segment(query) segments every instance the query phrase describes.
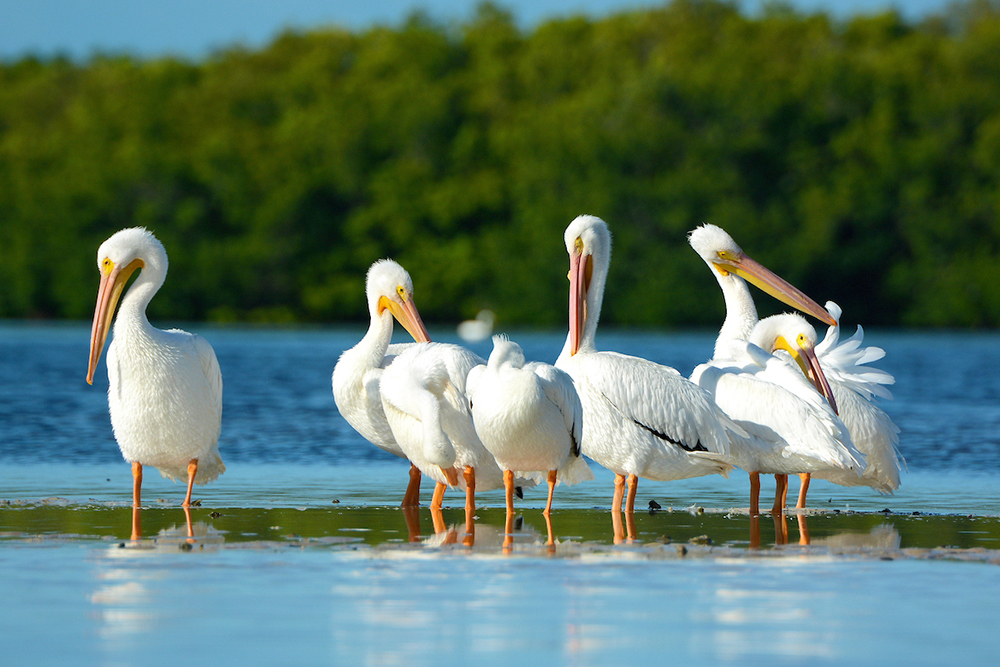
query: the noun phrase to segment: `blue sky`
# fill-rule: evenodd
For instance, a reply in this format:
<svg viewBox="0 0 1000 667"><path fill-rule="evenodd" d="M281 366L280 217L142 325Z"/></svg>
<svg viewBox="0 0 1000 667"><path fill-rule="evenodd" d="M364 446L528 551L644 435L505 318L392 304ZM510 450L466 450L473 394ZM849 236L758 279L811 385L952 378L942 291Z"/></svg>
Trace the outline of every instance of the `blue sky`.
<svg viewBox="0 0 1000 667"><path fill-rule="evenodd" d="M0 59L11 60L30 54L46 57L59 53L83 60L96 52L112 54L126 53L142 57L173 55L197 60L218 49L238 44L254 48L264 46L285 28L306 29L333 24L359 30L378 23L396 25L415 9L421 8L437 19L463 19L470 15L480 0L29 0L0 0ZM509 8L523 26L530 27L548 18L583 13L596 18L618 10L661 4L642 0L500 0L497 4ZM871 13L892 7L899 8L908 19L943 9L949 0L790 0L790 4L804 12L825 11L840 19L858 13ZM749 13L758 10L764 0L743 0L742 5Z"/></svg>

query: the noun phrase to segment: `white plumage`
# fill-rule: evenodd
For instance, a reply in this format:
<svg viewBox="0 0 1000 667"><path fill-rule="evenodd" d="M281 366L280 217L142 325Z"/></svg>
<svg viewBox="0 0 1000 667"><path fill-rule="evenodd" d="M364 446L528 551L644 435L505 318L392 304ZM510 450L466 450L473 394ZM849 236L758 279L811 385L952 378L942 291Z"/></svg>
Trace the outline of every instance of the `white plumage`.
<svg viewBox="0 0 1000 667"><path fill-rule="evenodd" d="M357 345L342 353L333 371L332 380L333 393L338 410L348 423L371 443L389 453L405 458L405 454L396 442L384 413L379 388L383 369L390 364L397 354L412 344L390 345L395 317L418 343L430 340L414 303L412 279L404 268L394 261L386 259L373 263L369 269L366 280L366 295L370 318L369 330ZM402 505L417 505L419 500L420 471L414 465Z"/></svg>
<svg viewBox="0 0 1000 667"><path fill-rule="evenodd" d="M783 508L787 474L832 471L857 478L863 466L863 458L854 447L847 430L828 400L818 393L803 374L748 340L769 330L773 343L784 333L783 344L796 346L793 352L806 363L812 360L809 369L821 387L828 387L823 371L815 361L812 343L779 328L780 319L758 323L756 308L745 280L750 281L779 300L828 322L835 322L831 314L795 287L747 256L725 231L715 225L702 225L691 232L688 241L709 267L720 285L726 303L726 317L716 341L714 359L694 369L691 379L709 391L721 408L751 435L745 443L734 444L731 453L737 464L751 475L751 514L758 513L759 473L775 474L779 480L773 512Z"/></svg>
<svg viewBox="0 0 1000 667"><path fill-rule="evenodd" d="M397 356L382 374L380 387L383 409L396 441L406 456L423 474L435 479L438 485L432 507L438 509L445 485L467 489L467 511L474 512L474 495L476 490L492 490L503 486L503 473L476 433L466 395L466 380L472 367L486 362L480 357L460 346L441 343L419 343L409 347ZM459 479L456 469L461 469L465 474Z"/></svg>
<svg viewBox="0 0 1000 667"><path fill-rule="evenodd" d="M883 493L892 493L900 484L900 473L905 463L898 450L899 430L888 415L873 401L876 396L891 399L891 394L885 386L895 383L890 373L865 365L883 358L885 352L879 347L862 347L863 329L859 326L854 336L842 342L839 341L839 324L829 328L823 341L815 345L816 354L832 389L840 417L850 433L854 445L866 458L866 465L860 476L833 470L813 473L814 477L847 486L867 485ZM815 340L816 334L810 325L799 316L789 315L791 329ZM841 308L833 302L827 302L826 307L839 322ZM759 342L766 346L773 344L772 336L762 336Z"/></svg>
<svg viewBox="0 0 1000 667"><path fill-rule="evenodd" d="M222 378L217 358L210 344L199 336L179 330L163 331L150 326L145 313L148 303L164 282L168 264L166 253L159 241L144 228L120 230L100 246L97 259L102 278L92 329L90 361L87 380L91 382L115 312L115 307L130 276L141 269L138 277L121 300L121 307L114 321L114 337L108 348L109 408L114 434L125 460L133 463L135 505L140 506L141 465L153 465L165 477L189 482L185 506L190 504L191 485L208 483L226 470L218 451L222 408Z"/></svg>
<svg viewBox="0 0 1000 667"><path fill-rule="evenodd" d="M493 336L494 347L487 364L473 367L468 376L467 391L476 430L482 442L504 472L508 501L508 512L512 512L511 495L514 475L540 481L546 472L550 490L545 512L551 512L552 490L556 483L572 484L593 479L593 474L581 453L583 409L570 376L552 365L536 362L526 363L522 348L504 336Z"/></svg>
<svg viewBox="0 0 1000 667"><path fill-rule="evenodd" d="M718 408L705 391L679 374L676 370L640 358L596 350L595 337L610 260L611 238L604 221L592 216L579 216L567 227L564 238L570 261L570 332L556 365L572 377L584 410L582 451L585 455L616 473L615 509L619 509L624 479L628 477L630 487L626 510L632 512L637 476L658 480L681 479L715 473L726 475L733 465L728 456L730 436L745 437L742 431Z"/></svg>

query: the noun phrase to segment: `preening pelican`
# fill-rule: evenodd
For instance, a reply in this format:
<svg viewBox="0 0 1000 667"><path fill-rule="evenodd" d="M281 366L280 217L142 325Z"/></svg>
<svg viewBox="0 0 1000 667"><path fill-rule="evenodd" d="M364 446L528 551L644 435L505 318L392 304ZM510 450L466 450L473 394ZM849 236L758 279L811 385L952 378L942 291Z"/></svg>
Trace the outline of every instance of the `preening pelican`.
<svg viewBox="0 0 1000 667"><path fill-rule="evenodd" d="M91 384L118 302L132 273L141 271L123 299L114 326L114 338L108 347L109 409L114 434L125 460L133 464L133 506L141 507L142 465L155 466L165 478L187 481L187 492L183 505L189 508L193 483L204 484L215 479L226 470L218 450L222 408L222 378L217 358L210 344L199 336L175 329L164 331L151 327L146 316L146 307L165 280L169 260L161 243L146 229L134 228L118 231L101 245L96 258L101 277L92 330L87 381Z"/></svg>
<svg viewBox="0 0 1000 667"><path fill-rule="evenodd" d="M749 472L751 483L751 515L758 514L759 473L775 474L777 483L773 512L781 512L787 490L787 473L804 473L832 468L857 477L860 458L836 412L800 374L758 347L747 342L758 323L757 311L746 280L781 301L830 324L836 324L834 316L802 292L748 256L725 231L715 225L707 224L694 229L689 236L689 243L709 267L719 284L725 298L726 318L717 338L713 360L695 369L691 379L710 391L718 404L752 436L751 441L732 450L738 466ZM809 374L829 396L829 387L808 341L799 341L793 336L797 358L810 366Z"/></svg>
<svg viewBox="0 0 1000 667"><path fill-rule="evenodd" d="M626 512L633 513L638 476L656 480L674 480L715 473L727 475L733 464L728 457L730 436L746 436L713 402L707 392L679 374L676 370L644 359L596 349L595 338L611 256L611 239L605 221L592 216L579 216L567 228L563 237L570 260L569 335L555 365L573 378L584 412L582 451L587 456L617 474L613 510L619 513L626 477L629 485Z"/></svg>
<svg viewBox="0 0 1000 667"><path fill-rule="evenodd" d="M821 343L815 344L816 333L810 324L798 315L773 316L787 320L788 336L800 336L814 344L819 366L823 369L841 418L849 431L854 445L866 457L866 466L860 476L836 470L816 472L811 476L846 486L867 485L882 493L890 494L899 487L901 470L905 462L898 449L898 428L891 419L874 401L875 396L891 400L892 396L886 386L894 383L894 377L887 372L865 365L883 358L885 352L879 347L861 347L864 330L859 326L854 336L844 342L839 342L839 325L832 325ZM765 330L754 334L754 340L766 348L779 349L780 343L771 332ZM809 478L803 477L797 508L804 508ZM831 301L826 303L826 307L839 322L842 309ZM773 318L765 318L763 324Z"/></svg>
<svg viewBox="0 0 1000 667"><path fill-rule="evenodd" d="M470 369L486 361L466 349L455 345L440 343L417 343L401 352L383 372L380 387L382 406L396 442L407 457L426 476L433 478L437 483L431 505L432 510L440 510L445 486L465 487L467 522L470 526L475 510L475 492L503 487L503 475L494 458L483 445L474 427L466 393L466 382ZM455 469L463 469L463 475L460 480Z"/></svg>
<svg viewBox="0 0 1000 667"><path fill-rule="evenodd" d="M728 345L730 359L717 358L694 369L691 379L710 392L717 404L749 434L749 440L732 444L730 453L736 464L750 474L751 486L750 514L758 515L759 473L775 474L778 482L773 512L779 514L783 509L788 473L823 472L833 470L857 477L864 468L864 458L853 446L847 430L825 397L818 392L803 374L751 342L731 340ZM813 373L820 373L811 345L799 340L789 345L779 332L774 336ZM760 322L751 334L771 324L780 332L779 321L768 318Z"/></svg>
<svg viewBox="0 0 1000 667"><path fill-rule="evenodd" d="M557 483L573 484L593 478L593 474L581 453L582 427L582 405L569 375L551 365L537 362L526 363L521 347L504 336L493 336L494 347L486 365L472 368L467 379L467 391L476 430L482 442L504 472L508 521L513 517L513 492L515 475L540 480L541 472L547 472L548 497L544 515L550 516L554 488Z"/></svg>
<svg viewBox="0 0 1000 667"><path fill-rule="evenodd" d="M380 379L384 369L408 344L390 345L394 317L418 343L431 340L414 304L412 279L403 267L394 261L387 259L374 262L368 270L366 281L366 294L370 316L370 327L358 345L342 353L334 369L332 377L333 394L339 411L348 423L370 442L387 452L405 458L405 454L396 442L384 413L379 391ZM420 469L411 464L410 479L402 506L419 505Z"/></svg>

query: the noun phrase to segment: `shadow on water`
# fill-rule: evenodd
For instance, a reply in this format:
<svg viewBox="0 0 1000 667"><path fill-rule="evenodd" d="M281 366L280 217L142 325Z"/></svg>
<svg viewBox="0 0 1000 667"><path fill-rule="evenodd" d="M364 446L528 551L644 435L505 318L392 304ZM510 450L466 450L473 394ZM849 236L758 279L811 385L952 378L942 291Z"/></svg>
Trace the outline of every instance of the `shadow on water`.
<svg viewBox="0 0 1000 667"><path fill-rule="evenodd" d="M899 554L920 555L927 551L974 552L986 561L1000 558L1000 517L846 512L819 512L775 518L768 514L753 518L744 513L713 510L661 511L635 514L631 540L619 534L614 517L605 509L555 509L551 518L556 544L546 546L548 531L543 514L533 509L518 514L505 546L505 511L501 508L480 508L469 532L463 508L447 508L436 518L429 509L408 510L386 506L351 506L328 508L192 508L189 514L181 507L153 506L140 511L141 540L129 540L133 517L132 507L99 504L77 505L55 501L0 506L0 543L51 543L55 541L120 541L124 545L162 549L284 547L403 550L464 549L476 554L575 555L588 552L614 552L622 548L669 555L763 555L801 548L797 553L866 555L876 557Z"/></svg>

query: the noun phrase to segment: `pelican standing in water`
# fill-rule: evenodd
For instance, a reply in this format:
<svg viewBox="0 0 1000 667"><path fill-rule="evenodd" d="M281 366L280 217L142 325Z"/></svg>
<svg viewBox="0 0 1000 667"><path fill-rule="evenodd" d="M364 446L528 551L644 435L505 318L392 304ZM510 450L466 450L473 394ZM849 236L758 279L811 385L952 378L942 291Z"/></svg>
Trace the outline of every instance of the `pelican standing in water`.
<svg viewBox="0 0 1000 667"><path fill-rule="evenodd" d="M526 363L521 347L504 336L493 336L494 348L486 365L475 366L469 373L467 391L476 430L481 440L503 471L507 510L507 533L509 538L513 524L513 492L515 475L540 480L541 472L547 472L548 494L544 515L549 527L549 544L553 543L550 518L554 488L557 483L574 484L594 477L581 452L583 409L571 378L568 374L550 365L537 362Z"/></svg>
<svg viewBox="0 0 1000 667"><path fill-rule="evenodd" d="M431 504L432 515L439 513L447 485L466 489L466 514L468 533L474 533L475 496L476 490L491 490L503 487L503 475L493 456L487 451L475 430L466 394L467 378L472 367L486 363L479 356L458 345L431 342L411 345L397 356L382 374L380 391L384 412L396 441L409 460L437 483ZM458 469L464 474L459 480Z"/></svg>
<svg viewBox="0 0 1000 667"><path fill-rule="evenodd" d="M782 513L787 487L787 474L833 471L857 477L864 468L864 457L855 448L846 427L837 415L830 399L831 391L808 340L792 335L789 344L787 327L781 328L782 320L768 318L759 322L750 336L760 331L771 331L777 347L789 352L803 369L802 373L750 341L730 341L727 347L728 358L717 358L696 368L691 379L710 392L720 407L750 435L748 441L732 445L731 454L737 465L749 473L751 485L750 515L758 515L759 473L775 474L777 482L773 514ZM803 373L815 378L825 393L818 392Z"/></svg>
<svg viewBox="0 0 1000 667"><path fill-rule="evenodd" d="M200 336L175 329L164 331L152 327L146 317L146 307L165 280L168 262L163 246L147 229L131 228L117 232L101 245L96 256L101 279L92 329L87 381L90 385L114 317L114 338L108 347L109 409L113 432L125 460L132 463L134 508L141 507L142 466L155 466L165 478L187 481L187 493L182 506L190 508L193 483L210 483L226 470L218 450L222 408L222 380L219 364L211 345ZM130 277L137 269L140 273L127 293L121 296ZM121 305L116 319L113 313L121 297ZM133 538L140 536L133 521Z"/></svg>
<svg viewBox="0 0 1000 667"><path fill-rule="evenodd" d="M716 341L713 360L695 369L691 379L709 390L716 402L752 436L744 446L734 447L733 454L738 466L749 472L751 485L750 513L757 515L761 472L775 475L777 483L773 513L782 511L787 490L787 474L834 469L856 477L863 466L863 458L851 442L845 426L836 415L836 405L810 342L793 336L788 340L781 338L781 345L805 366L804 371L816 384L815 390L799 373L757 346L747 342L758 324L756 307L747 285L748 281L782 302L831 324L836 322L834 316L802 292L748 256L725 231L715 225L705 224L693 230L689 236L690 244L712 271L723 293L726 306L726 317Z"/></svg>
<svg viewBox="0 0 1000 667"><path fill-rule="evenodd" d="M332 384L335 401L340 413L351 426L370 442L386 452L405 458L405 454L396 442L384 413L379 388L384 368L391 363L395 356L411 344L390 345L394 317L418 343L431 340L413 301L413 287L410 275L395 261L384 259L371 264L366 279L366 294L370 316L369 330L357 345L342 353L333 371ZM411 464L410 480L401 505L405 507L418 505L421 474L418 466Z"/></svg>
<svg viewBox="0 0 1000 667"><path fill-rule="evenodd" d="M569 335L555 365L572 376L582 404L584 417L582 451L587 456L616 474L613 515L620 513L624 488L627 483L626 516L633 514L638 477L664 481L681 479L716 473L726 476L733 464L728 455L731 437L746 438L746 434L713 402L707 392L673 369L641 358L596 350L595 338L611 256L611 238L605 222L593 216L579 216L567 228L563 237L570 260Z"/></svg>
<svg viewBox="0 0 1000 667"><path fill-rule="evenodd" d="M879 347L861 347L864 332L860 326L850 339L839 343L839 324L831 325L823 341L817 344L815 330L803 317L793 314L784 314L762 319L751 335L753 341L765 349L777 351L783 348L782 341L794 337L814 347L816 357L828 380L832 398L857 450L866 458L866 464L860 475L834 469L800 475L802 482L796 508L804 509L811 476L845 486L867 485L882 493L891 494L899 487L901 469L906 464L898 449L899 429L890 418L874 401L875 396L891 399L892 395L884 386L894 384L894 377L885 371L866 365L883 357L885 352ZM826 303L826 308L839 321L842 309L832 301ZM786 328L784 336L778 335L778 324L770 324L773 319ZM808 371L797 363L804 374Z"/></svg>

